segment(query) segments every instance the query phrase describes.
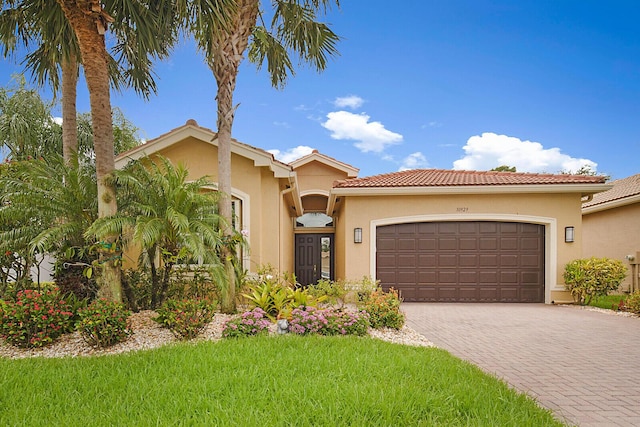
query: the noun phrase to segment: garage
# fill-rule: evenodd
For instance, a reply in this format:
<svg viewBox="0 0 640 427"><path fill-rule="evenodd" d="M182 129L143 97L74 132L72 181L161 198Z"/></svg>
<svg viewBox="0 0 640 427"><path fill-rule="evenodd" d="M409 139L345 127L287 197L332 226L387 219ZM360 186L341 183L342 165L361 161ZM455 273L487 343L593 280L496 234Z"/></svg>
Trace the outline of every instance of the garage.
<svg viewBox="0 0 640 427"><path fill-rule="evenodd" d="M397 288L406 302L523 302L533 303L544 302L544 240L544 225L527 223L486 221L450 221L446 222L421 222L378 226L376 230L376 276L384 289Z"/></svg>

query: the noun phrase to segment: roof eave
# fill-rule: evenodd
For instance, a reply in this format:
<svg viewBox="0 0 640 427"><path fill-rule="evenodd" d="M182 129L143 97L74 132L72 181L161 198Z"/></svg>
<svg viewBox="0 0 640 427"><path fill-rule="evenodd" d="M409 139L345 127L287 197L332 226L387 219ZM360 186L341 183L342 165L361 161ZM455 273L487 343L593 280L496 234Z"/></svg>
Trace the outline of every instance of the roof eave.
<svg viewBox="0 0 640 427"><path fill-rule="evenodd" d="M614 200L603 203L582 208L582 214L585 215L598 212L625 206L633 204L640 202L640 194L632 196Z"/></svg>
<svg viewBox="0 0 640 427"><path fill-rule="evenodd" d="M438 186L422 187L418 186L406 187L343 187L333 188L331 193L336 195L355 196L402 195L474 194L519 193L579 193L584 196L608 190L613 186L609 184L543 184L539 185L484 185L462 186Z"/></svg>

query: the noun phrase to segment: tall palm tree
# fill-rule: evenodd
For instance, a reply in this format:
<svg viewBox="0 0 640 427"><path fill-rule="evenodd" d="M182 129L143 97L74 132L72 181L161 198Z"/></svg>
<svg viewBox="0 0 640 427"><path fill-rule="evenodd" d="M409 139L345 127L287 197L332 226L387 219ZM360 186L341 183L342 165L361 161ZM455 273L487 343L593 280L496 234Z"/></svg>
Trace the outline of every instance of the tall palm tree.
<svg viewBox="0 0 640 427"><path fill-rule="evenodd" d="M115 189L110 178L115 169L114 154L114 142L109 80L110 69L123 59L139 65L128 70L126 77L134 86L146 90L154 90L155 86L150 76L150 69L153 59L167 56L177 36L176 15L173 2L161 2L149 0L123 1L114 0L102 2L98 0L57 0L66 18L76 37L89 92L92 120L97 179L98 215L101 218L113 215L117 212ZM122 300L120 270L116 264L107 255L103 263L100 291L103 297L117 301ZM114 63L108 53L105 41L105 34L110 24L118 30L115 34L136 42L117 44L115 50L121 55ZM105 236L106 243L112 243L117 236Z"/></svg>
<svg viewBox="0 0 640 427"><path fill-rule="evenodd" d="M177 263L184 263L189 259L200 259L206 264L213 267L220 264L218 254L223 242L219 229L220 218L216 206L216 193L204 190L210 184L205 176L195 181L188 181L188 171L184 165L173 166L168 159L159 156L153 161L147 157L134 162L124 170L114 172L113 177L119 188L120 211L117 215L99 219L87 230L87 236L101 238L106 235L119 234L123 236L123 244L135 243L141 250L140 266L150 271L151 283L151 308L157 307L166 297L170 281L174 274L173 266Z"/></svg>
<svg viewBox="0 0 640 427"><path fill-rule="evenodd" d="M339 0L272 0L273 17L269 26L263 23L259 0L237 0L235 7L231 12L231 25L217 31L208 23L211 19L206 10L198 10L192 15L199 19L191 23L191 31L204 54L217 82L218 189L223 195L219 202L220 215L226 220L225 233L232 236L231 177L231 135L235 109L233 99L239 67L250 41L249 59L260 67L266 58L272 85L278 88L283 87L288 76L295 73L289 53L297 54L301 61L309 63L319 72L325 69L328 57L337 54L336 44L340 38L326 24L315 21L318 15L325 12L333 4L339 5ZM222 311L235 312L235 280L233 261L236 251L232 248L226 248L225 258L228 281L222 300Z"/></svg>

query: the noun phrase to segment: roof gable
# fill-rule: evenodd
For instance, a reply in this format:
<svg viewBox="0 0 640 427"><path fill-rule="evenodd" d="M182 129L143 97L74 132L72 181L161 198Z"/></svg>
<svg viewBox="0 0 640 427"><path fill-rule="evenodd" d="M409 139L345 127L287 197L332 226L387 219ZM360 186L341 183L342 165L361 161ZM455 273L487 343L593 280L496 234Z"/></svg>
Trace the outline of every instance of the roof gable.
<svg viewBox="0 0 640 427"><path fill-rule="evenodd" d="M290 163L294 170L302 166L313 162L317 162L337 170L346 174L348 178L354 178L358 176L359 169L330 157L320 153L317 149L310 154L302 157Z"/></svg>
<svg viewBox="0 0 640 427"><path fill-rule="evenodd" d="M185 124L166 133L141 145L123 153L116 157L115 162L118 169L124 167L129 161L157 153L166 148L179 143L187 138L192 137L207 143L217 146L217 133L207 128L199 126L195 120L189 119ZM268 167L274 174L275 178L290 178L292 173L292 167L275 159L272 154L266 151L232 139L231 144L231 149L232 153L249 159L253 161L255 166L261 166Z"/></svg>

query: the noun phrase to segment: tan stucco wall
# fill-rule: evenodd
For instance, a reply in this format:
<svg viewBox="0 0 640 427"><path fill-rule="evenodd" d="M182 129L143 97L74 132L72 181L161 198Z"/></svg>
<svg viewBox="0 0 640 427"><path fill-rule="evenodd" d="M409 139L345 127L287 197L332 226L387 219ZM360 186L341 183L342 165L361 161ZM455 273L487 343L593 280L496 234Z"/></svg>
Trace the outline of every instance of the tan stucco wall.
<svg viewBox="0 0 640 427"><path fill-rule="evenodd" d="M313 192L317 190L321 190L327 193L331 190L334 181L338 180L347 179L347 174L346 173L316 161L313 161L296 168L297 180L300 194L304 194L309 191Z"/></svg>
<svg viewBox="0 0 640 427"><path fill-rule="evenodd" d="M563 291L562 272L566 263L581 256L581 215L580 211L581 199L580 194L485 194L481 195L380 196L342 196L344 201L336 229L337 235L342 237L343 247L336 249L336 267L337 277L352 280L375 274L375 242L372 242L372 232L375 228L376 221L390 221L394 218L399 219L393 222L487 220L532 222L545 224L546 243L545 248L546 256L545 267L547 271L546 277L547 301L556 300L570 300L569 294ZM575 226L576 241L572 243L564 243L564 230L566 226ZM359 244L353 243L353 229L357 227L363 228L363 242Z"/></svg>
<svg viewBox="0 0 640 427"><path fill-rule="evenodd" d="M633 204L589 214L583 215L583 237L582 244L584 257L606 257L622 261L629 269L629 273L621 286L620 290L628 290L631 283L631 269L625 255L636 255L640 250L640 204Z"/></svg>
<svg viewBox="0 0 640 427"><path fill-rule="evenodd" d="M277 248L282 247L282 251L289 249L286 243L279 243L285 240L293 240L291 223L281 218L282 206L280 187L284 188L286 180L275 178L272 171L265 167L255 167L253 160L232 153L232 187L236 197L243 200L243 210L248 213L241 227L249 231L249 259L245 266L253 273L261 265L270 264L279 269L284 265L288 266L293 255L293 250L287 253L282 252ZM181 163L187 167L190 179L195 179L207 175L213 183L218 182L217 147L196 138L187 138L158 152L176 164ZM289 216L284 212L284 217Z"/></svg>

